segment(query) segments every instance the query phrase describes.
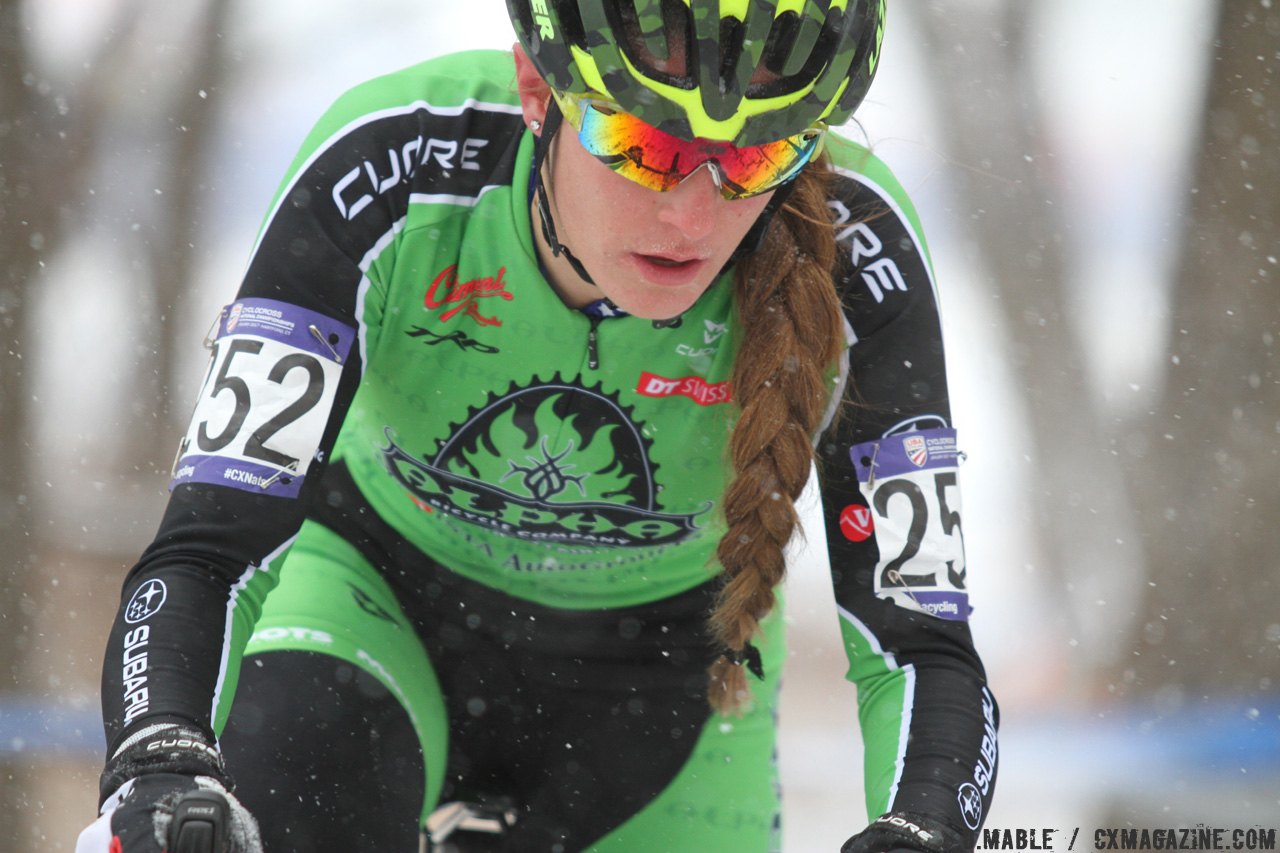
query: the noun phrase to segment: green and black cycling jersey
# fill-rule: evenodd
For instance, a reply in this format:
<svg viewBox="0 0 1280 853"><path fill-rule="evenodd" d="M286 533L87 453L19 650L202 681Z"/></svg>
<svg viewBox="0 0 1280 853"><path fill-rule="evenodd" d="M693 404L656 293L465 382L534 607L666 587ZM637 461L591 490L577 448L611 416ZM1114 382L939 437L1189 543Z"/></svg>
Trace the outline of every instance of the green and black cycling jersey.
<svg viewBox="0 0 1280 853"><path fill-rule="evenodd" d="M731 363L744 341L734 310L729 270L674 325L566 307L543 277L535 252L528 199L534 140L523 124L509 53L474 52L443 57L360 86L341 98L310 133L273 202L237 297L219 317L210 366L175 468L170 502L155 539L128 577L104 669L104 715L112 744L150 718L179 717L220 732L246 643L301 524L325 508L359 504L387 530L460 578L538 607L587 615L672 599L712 580L727 470L725 448L733 417ZM935 282L915 209L887 168L861 146L832 137L832 207L840 252L835 277L845 311L847 341L831 410L844 409L818 439L821 496L832 575L866 749L867 808L873 816L892 809L930 815L976 832L989 802L994 772L996 709L970 635L956 472L959 456L950 416Z"/></svg>

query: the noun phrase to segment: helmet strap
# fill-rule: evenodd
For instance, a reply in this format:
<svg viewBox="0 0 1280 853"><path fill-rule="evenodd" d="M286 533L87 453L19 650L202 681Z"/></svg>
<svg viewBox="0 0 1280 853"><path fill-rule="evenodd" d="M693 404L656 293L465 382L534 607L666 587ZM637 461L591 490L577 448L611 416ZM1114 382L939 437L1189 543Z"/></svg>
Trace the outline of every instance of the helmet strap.
<svg viewBox="0 0 1280 853"><path fill-rule="evenodd" d="M563 255L575 273L587 283L596 286L594 281L581 262L558 238L544 182L541 177L543 163L547 162L550 169L548 157L553 139L562 123L562 115L555 98L550 98L541 134L536 138L532 170L532 182L543 236L556 258Z"/></svg>
<svg viewBox="0 0 1280 853"><path fill-rule="evenodd" d="M774 217L787 201L794 190L798 179L792 179L775 190L770 200L753 225L743 238L721 271L723 273L738 261L756 252L762 244L769 227Z"/></svg>

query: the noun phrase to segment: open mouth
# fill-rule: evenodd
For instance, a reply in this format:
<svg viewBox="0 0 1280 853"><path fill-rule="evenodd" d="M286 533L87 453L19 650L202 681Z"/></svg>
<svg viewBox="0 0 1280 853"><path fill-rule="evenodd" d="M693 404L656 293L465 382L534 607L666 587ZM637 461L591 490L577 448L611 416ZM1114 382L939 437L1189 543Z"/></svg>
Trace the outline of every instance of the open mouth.
<svg viewBox="0 0 1280 853"><path fill-rule="evenodd" d="M678 269L691 266L701 262L695 258L685 259L679 259L653 255L641 255L642 258L649 262L662 267Z"/></svg>
<svg viewBox="0 0 1280 853"><path fill-rule="evenodd" d="M706 264L706 260L696 257L675 257L637 253L630 255L633 263L641 274L650 282L668 285L685 285L695 280L701 275Z"/></svg>

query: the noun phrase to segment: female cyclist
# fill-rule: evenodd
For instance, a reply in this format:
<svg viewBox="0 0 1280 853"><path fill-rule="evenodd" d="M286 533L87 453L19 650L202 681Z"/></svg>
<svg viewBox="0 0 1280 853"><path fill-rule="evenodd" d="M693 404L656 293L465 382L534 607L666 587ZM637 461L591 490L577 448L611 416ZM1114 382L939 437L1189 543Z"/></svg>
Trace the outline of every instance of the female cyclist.
<svg viewBox="0 0 1280 853"><path fill-rule="evenodd" d="M997 712L970 636L952 430L933 275L914 209L889 171L867 151L829 132L860 104L878 66L884 0L507 0L520 43L513 51L450 55L368 83L342 96L308 136L272 204L238 294L217 319L210 367L174 469L171 501L155 540L128 576L106 655L102 696L108 740L101 818L81 835L79 851L159 851L173 826L229 833L231 851L412 850L486 832L490 849L513 851L772 851L780 845L774 716L785 649L776 593L797 521L795 502L817 463L839 618L859 696L869 826L851 816L846 852L970 850L993 793Z"/></svg>

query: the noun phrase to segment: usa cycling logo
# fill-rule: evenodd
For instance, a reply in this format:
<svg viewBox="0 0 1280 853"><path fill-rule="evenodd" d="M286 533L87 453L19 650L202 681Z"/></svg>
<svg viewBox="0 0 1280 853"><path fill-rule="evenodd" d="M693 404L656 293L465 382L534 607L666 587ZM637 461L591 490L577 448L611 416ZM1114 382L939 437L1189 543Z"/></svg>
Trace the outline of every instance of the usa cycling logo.
<svg viewBox="0 0 1280 853"><path fill-rule="evenodd" d="M916 467L923 467L928 460L928 449L924 437L920 436L910 436L903 439L903 445L906 456Z"/></svg>
<svg viewBox="0 0 1280 853"><path fill-rule="evenodd" d="M451 429L451 434L428 459L418 458L396 443L393 430L388 428L384 460L390 474L421 504L459 519L524 540L631 547L650 546L680 541L697 529L695 518L710 509L710 505L695 514L668 514L657 501L656 466L649 458L650 440L615 395L555 376L552 382L510 387L505 394L490 394L488 401Z"/></svg>
<svg viewBox="0 0 1280 853"><path fill-rule="evenodd" d="M161 609L167 598L167 588L163 581L156 579L151 579L136 590L125 609L124 618L127 623L134 624L144 621L154 615Z"/></svg>

